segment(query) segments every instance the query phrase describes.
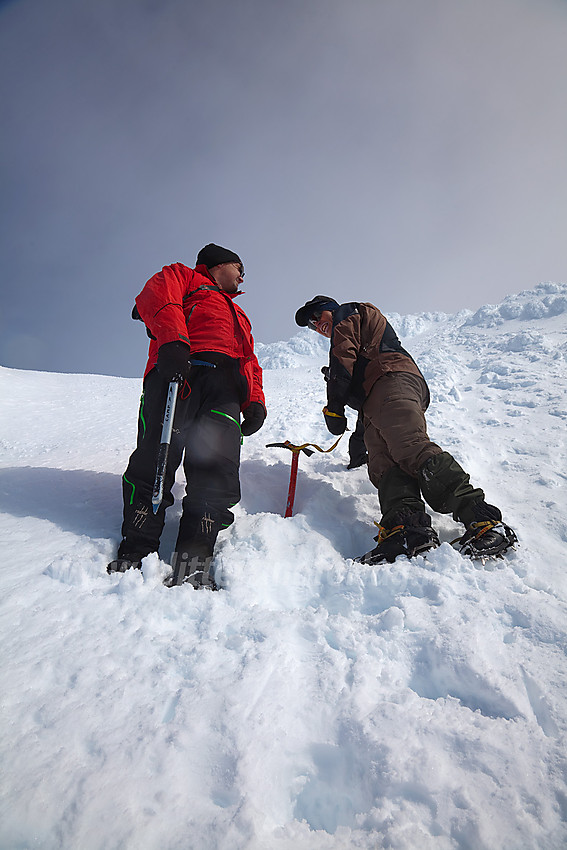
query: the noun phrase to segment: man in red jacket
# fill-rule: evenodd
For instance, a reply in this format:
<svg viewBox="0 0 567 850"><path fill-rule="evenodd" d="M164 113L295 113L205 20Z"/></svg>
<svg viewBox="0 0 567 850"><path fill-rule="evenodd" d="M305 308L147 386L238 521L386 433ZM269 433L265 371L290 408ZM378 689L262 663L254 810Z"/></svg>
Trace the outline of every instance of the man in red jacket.
<svg viewBox="0 0 567 850"><path fill-rule="evenodd" d="M135 317L143 320L151 339L139 415L137 445L123 477L124 510L121 541L116 559L108 565L108 572L122 572L130 568L140 568L142 558L158 549L167 509L174 501L171 491L177 469L183 459L186 489L175 550L172 557L173 575L170 584L190 583L195 587L205 586L217 589L210 571L217 534L233 522L234 516L230 509L240 500L239 463L242 438L260 429L267 414L262 386L262 372L255 355L250 323L244 311L234 303L245 272L238 254L211 243L199 251L195 270L179 263L167 266L151 278L136 299ZM154 516L151 500L168 386L171 380L179 380L179 392L161 505Z"/></svg>

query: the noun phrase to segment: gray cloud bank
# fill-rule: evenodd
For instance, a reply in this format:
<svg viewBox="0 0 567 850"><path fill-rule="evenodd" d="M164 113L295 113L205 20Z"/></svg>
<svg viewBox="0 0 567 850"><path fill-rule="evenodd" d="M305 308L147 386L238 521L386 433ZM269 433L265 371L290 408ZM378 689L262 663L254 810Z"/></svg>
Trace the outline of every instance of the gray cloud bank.
<svg viewBox="0 0 567 850"><path fill-rule="evenodd" d="M562 0L375 0L320 0L183 2L176 0L101 0L95 2L18 0L0 5L0 82L3 221L0 236L0 285L2 289L0 364L14 367L140 376L145 362L146 340L142 327L128 318L133 299L149 276L169 262L193 264L197 250L209 240L229 246L244 258L247 274L242 304L252 318L256 337L265 343L293 335L295 308L317 292L327 292L340 300L368 300L398 313L478 307L546 280L565 280L567 264L567 4Z"/></svg>

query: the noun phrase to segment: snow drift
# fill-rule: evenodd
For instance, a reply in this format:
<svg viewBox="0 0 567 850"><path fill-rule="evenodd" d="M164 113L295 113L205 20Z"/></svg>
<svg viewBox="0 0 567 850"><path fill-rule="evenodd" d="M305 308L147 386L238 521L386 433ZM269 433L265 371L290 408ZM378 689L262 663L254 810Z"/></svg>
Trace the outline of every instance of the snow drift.
<svg viewBox="0 0 567 850"><path fill-rule="evenodd" d="M456 456L518 532L520 546L504 561L483 566L462 558L449 545L460 529L448 516L433 515L443 545L425 558L366 568L351 559L372 547L378 500L364 469L347 471L346 439L332 455L301 456L294 517L284 520L290 454L264 445L286 439L331 444L323 423L325 342L305 330L288 342L257 347L264 367L269 416L265 427L243 443L242 496L234 524L220 539L214 567L225 589L217 593L161 585L175 538L178 503L170 511L161 553L144 559L143 571L110 576L104 571L120 536L120 478L134 443L140 383L136 380L0 369L0 411L2 567L0 571L3 645L0 834L1 848L194 850L320 850L348 848L557 850L567 844L566 668L566 437L567 285L546 284L473 313L389 316L429 380L433 400L428 416L430 437Z"/></svg>

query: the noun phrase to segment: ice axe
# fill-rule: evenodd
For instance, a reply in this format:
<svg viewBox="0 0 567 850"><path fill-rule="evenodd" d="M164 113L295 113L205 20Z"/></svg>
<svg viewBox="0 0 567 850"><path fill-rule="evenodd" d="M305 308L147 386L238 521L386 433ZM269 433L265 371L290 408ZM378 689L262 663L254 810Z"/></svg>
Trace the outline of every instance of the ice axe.
<svg viewBox="0 0 567 850"><path fill-rule="evenodd" d="M181 375L175 375L169 384L166 402L157 462L155 480L152 495L152 505L154 516L158 512L163 496L164 482L172 432L179 387L185 381ZM191 358L191 366L200 366L212 368L216 368L215 364L207 361ZM187 384L189 394L191 389Z"/></svg>
<svg viewBox="0 0 567 850"><path fill-rule="evenodd" d="M323 449L316 444L308 443L300 445L295 445L288 441L280 443L266 444L266 447L277 447L289 449L292 453L292 460L289 486L285 513L284 517L291 517L293 512L293 507L295 495L299 456L303 451L308 457L315 453L310 447L322 453L328 453L334 450L343 435L341 434L332 446L327 449Z"/></svg>
<svg viewBox="0 0 567 850"><path fill-rule="evenodd" d="M163 499L164 481L170 444L178 392L179 384L177 380L172 380L169 384L168 393L166 402L160 443L156 468L156 473L152 496L152 505L154 516L157 512Z"/></svg>

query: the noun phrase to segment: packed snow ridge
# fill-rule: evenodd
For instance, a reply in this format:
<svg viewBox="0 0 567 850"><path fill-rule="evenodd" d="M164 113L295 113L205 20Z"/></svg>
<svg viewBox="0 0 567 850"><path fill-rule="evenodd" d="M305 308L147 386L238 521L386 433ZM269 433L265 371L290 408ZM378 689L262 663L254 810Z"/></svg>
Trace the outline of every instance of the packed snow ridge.
<svg viewBox="0 0 567 850"><path fill-rule="evenodd" d="M284 343L259 345L269 413L264 429L243 442L242 495L234 524L220 539L214 567L224 589L217 593L162 585L175 539L180 499L170 511L161 552L145 559L142 570L107 576L106 567L120 538L122 473L135 442L139 380L0 369L0 426L2 569L0 573L4 661L2 679L0 849L85 850L305 850L393 848L408 850L559 850L567 845L567 586L565 560L567 537L567 284L545 283L481 310L389 317L427 377L433 398L428 415L430 437L457 457L518 533L519 547L502 561L483 564L464 559L449 545L461 529L449 516L432 515L443 545L423 558L367 568L352 559L372 547L379 507L365 469L347 471L346 439L329 455L301 456L293 518L284 519L291 453L265 444L286 440L331 445L321 414L328 343L306 330ZM175 495L184 493L181 474Z"/></svg>

